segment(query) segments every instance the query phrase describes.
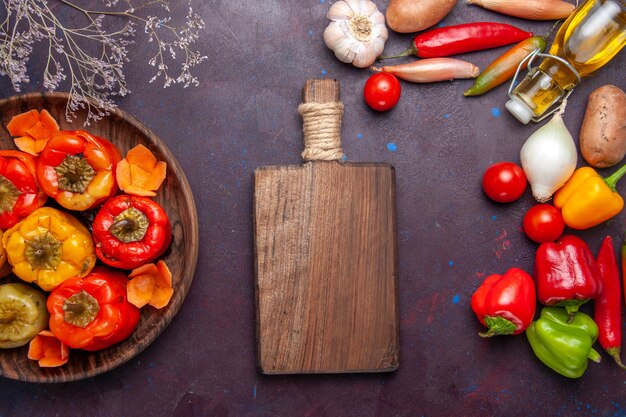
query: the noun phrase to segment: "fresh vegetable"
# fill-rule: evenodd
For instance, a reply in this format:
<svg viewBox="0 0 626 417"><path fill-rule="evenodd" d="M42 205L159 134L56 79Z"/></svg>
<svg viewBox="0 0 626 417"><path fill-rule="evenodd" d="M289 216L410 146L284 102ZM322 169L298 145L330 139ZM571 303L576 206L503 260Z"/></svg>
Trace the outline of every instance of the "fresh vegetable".
<svg viewBox="0 0 626 417"><path fill-rule="evenodd" d="M519 42L534 35L507 24L492 22L474 22L438 28L419 34L414 38L411 47L399 55L378 58L383 59L399 58L413 55L423 58L429 58L442 57L503 46Z"/></svg>
<svg viewBox="0 0 626 417"><path fill-rule="evenodd" d="M390 0L385 14L389 27L396 32L403 33L410 33L422 31L438 23L452 10L456 3L456 0Z"/></svg>
<svg viewBox="0 0 626 417"><path fill-rule="evenodd" d="M388 31L385 25L385 17L371 0L339 0L330 7L327 16L331 21L325 30L323 36L325 44L332 50L340 61L348 63L360 68L365 68L371 65L379 54L383 51L385 42L388 37Z"/></svg>
<svg viewBox="0 0 626 417"><path fill-rule="evenodd" d="M534 20L552 20L565 19L572 13L575 8L573 4L560 0L467 0L468 4L474 4L496 12L520 18Z"/></svg>
<svg viewBox="0 0 626 417"><path fill-rule="evenodd" d="M580 378L587 369L588 358L596 363L601 361L600 355L592 346L598 336L598 327L591 317L581 312L575 313L573 317L569 317L568 313L560 307L543 307L539 319L531 324L526 331L526 335L535 354L543 363L558 373L569 378Z"/></svg>
<svg viewBox="0 0 626 417"><path fill-rule="evenodd" d="M535 264L535 278L537 286L539 301L545 305L565 307L568 313L572 314L578 310L579 306L591 299L595 298L602 292L602 286L597 265L591 252L584 240L572 235L565 235L555 242L547 242L540 245L536 253Z"/></svg>
<svg viewBox="0 0 626 417"><path fill-rule="evenodd" d="M626 114L626 93L616 86L606 85L597 89L590 94L579 137L579 143L582 156L590 165L599 168L611 167L620 162L626 154Z"/></svg>
<svg viewBox="0 0 626 417"><path fill-rule="evenodd" d="M126 195L120 195L107 201L99 211L93 222L92 229L98 258L103 262L116 268L127 269L135 268L153 260L165 252L171 241L171 226L167 214L159 204L149 198Z"/></svg>
<svg viewBox="0 0 626 417"><path fill-rule="evenodd" d="M32 360L37 360L40 367L57 367L63 365L69 361L69 348L62 342L49 330L43 330L29 343L28 358Z"/></svg>
<svg viewBox="0 0 626 417"><path fill-rule="evenodd" d="M468 62L451 58L430 58L428 59L418 60L410 63L393 66L385 66L381 68L374 67L370 68L375 71L390 73L404 80L412 82L423 83L442 81L446 81L454 79L475 78L479 72L479 68Z"/></svg>
<svg viewBox="0 0 626 417"><path fill-rule="evenodd" d="M114 145L104 139L92 135L84 131L62 131L57 133L51 138L39 157L37 165L37 178L40 185L46 194L54 199L62 206L70 210L83 211L96 206L114 194L117 189L114 174L116 165L121 159L120 153Z"/></svg>
<svg viewBox="0 0 626 417"><path fill-rule="evenodd" d="M535 287L533 280L526 272L518 268L511 268L503 275L490 275L473 294L471 300L471 305L480 322L490 329L484 333L478 333L482 337L490 337L496 335L503 335L518 334L524 331L532 321L535 313L536 304Z"/></svg>
<svg viewBox="0 0 626 417"><path fill-rule="evenodd" d="M531 207L524 216L523 221L523 230L528 237L535 242L541 243L554 241L560 237L564 231L565 225L560 210L549 204L538 204Z"/></svg>
<svg viewBox="0 0 626 417"><path fill-rule="evenodd" d="M0 229L7 229L13 226L25 217L44 204L47 198L46 194L40 189L36 179L36 159L26 153L12 150L0 150Z"/></svg>
<svg viewBox="0 0 626 417"><path fill-rule="evenodd" d="M584 167L577 169L565 185L556 192L554 200L554 205L561 209L565 224L574 229L587 229L597 225L617 215L623 209L624 201L616 189L616 184L626 172L626 164L617 171L607 178L603 178L592 167Z"/></svg>
<svg viewBox="0 0 626 417"><path fill-rule="evenodd" d="M7 129L14 138L15 145L22 151L35 156L41 152L47 143L49 139L55 132L59 131L59 127L56 121L47 110L37 111L39 110L30 110L30 111L14 116L7 125Z"/></svg>
<svg viewBox="0 0 626 417"><path fill-rule="evenodd" d="M500 162L492 164L483 174L482 187L486 195L493 200L497 202L506 203L514 201L520 198L525 191L527 181L524 173L521 167L511 162Z"/></svg>
<svg viewBox="0 0 626 417"><path fill-rule="evenodd" d="M70 279L64 282L49 295L47 302L47 307L50 314L50 329L57 338L71 348L93 351L104 349L124 340L131 335L137 325L140 315L140 310L128 302L126 294L127 276L119 271L102 267L98 267L87 276L83 278L78 277Z"/></svg>
<svg viewBox="0 0 626 417"><path fill-rule="evenodd" d="M48 317L48 313L46 309L46 299L43 293L27 285L19 283L7 283L0 285L0 348L4 349L17 347L25 345L35 337L39 332L47 327Z"/></svg>
<svg viewBox="0 0 626 417"><path fill-rule="evenodd" d="M373 109L377 111L387 111L394 107L399 101L401 94L401 86L399 80L393 74L384 72L374 74L369 77L364 86L364 98L366 103Z"/></svg>
<svg viewBox="0 0 626 417"><path fill-rule="evenodd" d="M68 278L87 275L95 265L96 259L94 246L90 233L79 221L69 214L50 207L42 207L33 212L23 220L4 233L2 243L6 249L8 262L12 265L13 273L24 281L35 283L46 291L50 291Z"/></svg>
<svg viewBox="0 0 626 417"><path fill-rule="evenodd" d="M164 261L159 260L157 264L151 263L143 265L133 270L129 276L130 281L128 282L127 293L128 301L137 307L140 308L148 304L158 309L165 307L169 302L173 294L172 279L172 274Z"/></svg>
<svg viewBox="0 0 626 417"><path fill-rule="evenodd" d="M524 40L517 44L495 60L481 73L475 81L473 86L468 89L464 92L464 96L477 96L485 93L500 85L510 79L514 76L521 62L529 55L536 50L544 51L546 44L546 40L540 36L533 36ZM525 62L521 68L526 69L527 63Z"/></svg>
<svg viewBox="0 0 626 417"><path fill-rule="evenodd" d="M128 151L125 158L118 163L116 169L116 178L119 188L128 194L143 196L155 196L157 191L166 177L167 165L165 161L158 161L152 152L147 148L140 144Z"/></svg>
<svg viewBox="0 0 626 417"><path fill-rule="evenodd" d="M622 369L626 369L620 358L620 352L622 340L621 324L621 295L619 271L617 261L611 236L606 236L603 241L597 257L597 261L600 279L602 284L602 289L598 298L594 300L594 319L599 328L599 334L598 341L603 348L616 362Z"/></svg>
<svg viewBox="0 0 626 417"><path fill-rule="evenodd" d="M549 200L552 196L570 177L576 168L577 160L577 148L561 117L561 112L557 112L549 122L534 132L526 141L522 147L520 153L521 163L527 178L531 185L533 195L538 202L543 203Z"/></svg>

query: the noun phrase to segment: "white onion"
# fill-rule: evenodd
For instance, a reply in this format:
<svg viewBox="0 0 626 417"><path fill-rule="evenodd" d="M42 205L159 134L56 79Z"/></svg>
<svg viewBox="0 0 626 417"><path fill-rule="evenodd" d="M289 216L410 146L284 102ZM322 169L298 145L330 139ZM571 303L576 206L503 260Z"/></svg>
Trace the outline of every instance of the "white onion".
<svg viewBox="0 0 626 417"><path fill-rule="evenodd" d="M538 202L546 202L551 198L555 191L565 184L576 168L577 162L577 150L573 139L562 119L559 111L550 121L532 134L525 142L520 152L521 165L531 186L533 195Z"/></svg>

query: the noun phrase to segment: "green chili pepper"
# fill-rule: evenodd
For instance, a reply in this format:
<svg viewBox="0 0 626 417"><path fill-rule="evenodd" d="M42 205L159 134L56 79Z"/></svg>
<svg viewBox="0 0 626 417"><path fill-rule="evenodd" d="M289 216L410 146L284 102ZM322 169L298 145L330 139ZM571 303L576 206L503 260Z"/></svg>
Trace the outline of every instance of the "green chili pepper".
<svg viewBox="0 0 626 417"><path fill-rule="evenodd" d="M544 307L538 320L532 323L526 330L527 337L536 356L546 365L560 374L570 378L577 378L583 375L587 367L588 359L599 362L601 358L599 353L591 347L598 337L598 327L591 317L584 313L580 312L575 313L573 319L568 323L570 316L565 309L558 307Z"/></svg>
<svg viewBox="0 0 626 417"><path fill-rule="evenodd" d="M464 92L464 96L476 96L481 95L512 78L522 60L538 48L542 52L546 46L546 40L540 36L533 36L522 41L506 52L489 65L476 79L473 86ZM521 69L525 69L526 65Z"/></svg>

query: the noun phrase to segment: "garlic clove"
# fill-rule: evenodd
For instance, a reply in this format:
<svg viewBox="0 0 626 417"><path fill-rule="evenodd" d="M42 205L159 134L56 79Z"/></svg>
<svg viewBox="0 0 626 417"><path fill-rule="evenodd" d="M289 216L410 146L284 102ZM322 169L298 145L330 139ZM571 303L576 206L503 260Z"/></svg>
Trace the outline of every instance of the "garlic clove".
<svg viewBox="0 0 626 417"><path fill-rule="evenodd" d="M352 9L355 14L357 14L361 11L362 7L361 8L362 1L360 0L340 0L343 1ZM365 0L368 1L370 0Z"/></svg>
<svg viewBox="0 0 626 417"><path fill-rule="evenodd" d="M323 36L324 42L329 48L334 50L336 46L340 41L345 39L346 37L339 23L333 21L327 27L324 31Z"/></svg>
<svg viewBox="0 0 626 417"><path fill-rule="evenodd" d="M351 7L344 1L338 1L331 6L327 14L328 19L335 21L346 20L354 16L356 14Z"/></svg>
<svg viewBox="0 0 626 417"><path fill-rule="evenodd" d="M376 6L373 2L369 1L365 1L360 10L365 16L370 17L375 14L378 10Z"/></svg>
<svg viewBox="0 0 626 417"><path fill-rule="evenodd" d="M373 64L376 59L378 55L369 47L363 44L361 44L352 63L355 66L359 68L364 68L368 67Z"/></svg>
<svg viewBox="0 0 626 417"><path fill-rule="evenodd" d="M358 51L359 44L352 41L348 38L344 38L338 42L335 46L334 51L337 58L341 61L347 63L352 63Z"/></svg>

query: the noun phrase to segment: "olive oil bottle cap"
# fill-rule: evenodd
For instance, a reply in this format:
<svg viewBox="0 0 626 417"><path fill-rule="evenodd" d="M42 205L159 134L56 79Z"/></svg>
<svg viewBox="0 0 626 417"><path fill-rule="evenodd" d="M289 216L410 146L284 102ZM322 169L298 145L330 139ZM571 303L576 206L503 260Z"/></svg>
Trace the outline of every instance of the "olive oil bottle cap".
<svg viewBox="0 0 626 417"><path fill-rule="evenodd" d="M518 120L523 124L527 124L531 120L534 115L533 111L524 103L520 99L512 96L510 100L506 102L505 106L510 113Z"/></svg>

